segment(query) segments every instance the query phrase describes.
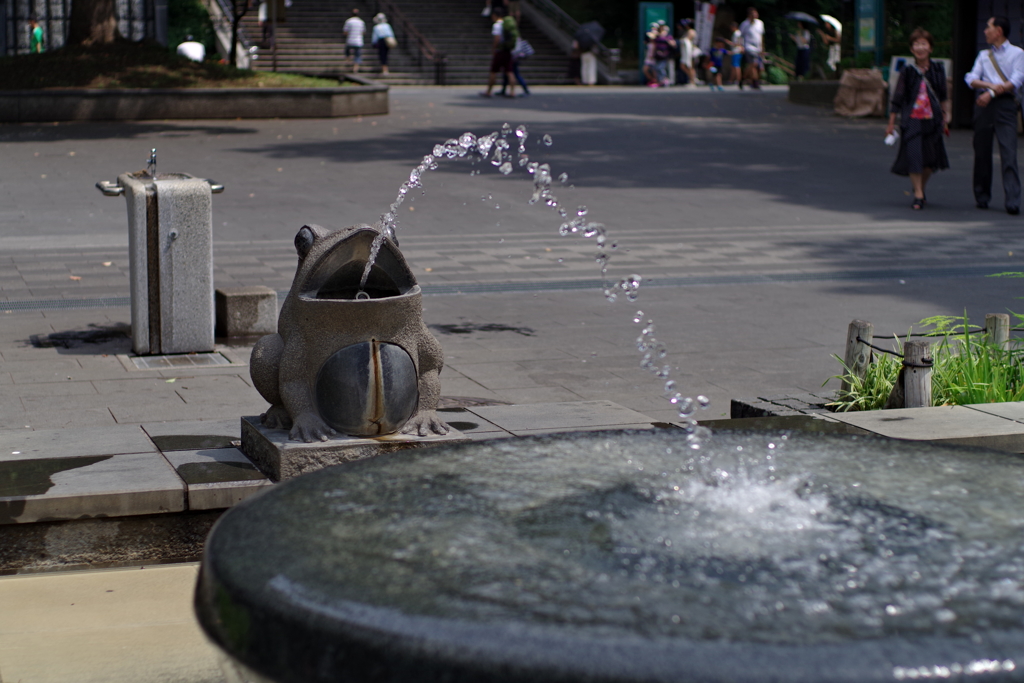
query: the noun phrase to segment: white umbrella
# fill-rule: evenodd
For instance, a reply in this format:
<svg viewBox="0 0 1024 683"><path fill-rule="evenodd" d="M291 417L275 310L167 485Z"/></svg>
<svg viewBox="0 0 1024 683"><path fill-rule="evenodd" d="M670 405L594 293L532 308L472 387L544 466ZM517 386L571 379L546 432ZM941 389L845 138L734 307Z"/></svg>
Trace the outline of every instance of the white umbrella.
<svg viewBox="0 0 1024 683"><path fill-rule="evenodd" d="M837 33L841 33L842 29L842 24L835 18L829 15L823 15L819 15L821 19L829 24L836 29Z"/></svg>

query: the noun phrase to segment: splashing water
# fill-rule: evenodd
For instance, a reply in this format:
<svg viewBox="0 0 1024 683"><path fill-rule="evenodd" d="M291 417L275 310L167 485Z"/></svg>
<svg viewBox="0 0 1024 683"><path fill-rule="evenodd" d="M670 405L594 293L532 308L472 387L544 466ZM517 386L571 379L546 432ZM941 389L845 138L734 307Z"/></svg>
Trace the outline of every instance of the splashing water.
<svg viewBox="0 0 1024 683"><path fill-rule="evenodd" d="M533 191L528 201L531 205L541 204L556 211L562 220L557 232L563 236L575 235L594 240L598 250L594 258L604 282L603 293L608 302L616 302L620 297L631 303L638 300L643 279L640 274L632 273L615 281L607 279L612 254L618 247L617 241L609 241L607 226L590 219L588 207L579 206L570 219L570 211L561 204L552 190L554 176L550 164L530 160L525 151L529 133L526 125L513 127L506 121L498 131L479 136L469 132L436 145L410 173L409 178L399 189L398 195L377 225L381 235L374 240L360 283L360 294L365 286L384 238L392 239L397 245L396 231L397 212L410 190L421 187L424 173L438 168L438 160L469 158L474 164L487 161L506 177L521 168L533 177ZM637 344L641 367L665 383L664 397L676 409L691 448L698 449L710 436L710 430L699 426L694 416L697 409L705 410L709 404L707 397L687 398L675 390L675 382L671 380L672 366L664 361L667 355L666 346L653 336L654 324L648 319ZM545 134L538 139L538 144L551 148L554 142L551 135ZM563 185L568 184L568 173L562 173L556 178ZM632 321L638 324L644 323L643 313L639 311ZM514 154L510 140L518 143ZM470 175L477 175L481 172L475 169Z"/></svg>

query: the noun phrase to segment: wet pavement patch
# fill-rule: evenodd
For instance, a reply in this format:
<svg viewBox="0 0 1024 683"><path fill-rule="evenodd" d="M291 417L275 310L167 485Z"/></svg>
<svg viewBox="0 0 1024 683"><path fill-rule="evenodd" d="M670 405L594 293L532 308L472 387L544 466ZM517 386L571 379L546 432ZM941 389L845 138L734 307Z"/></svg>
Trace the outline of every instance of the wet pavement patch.
<svg viewBox="0 0 1024 683"><path fill-rule="evenodd" d="M239 437L235 436L213 435L162 435L150 437L158 449L163 452L174 451L227 448L237 445Z"/></svg>
<svg viewBox="0 0 1024 683"><path fill-rule="evenodd" d="M532 328L526 327L515 327L497 323L480 324L468 323L462 323L460 324L436 324L428 325L429 328L442 334L471 334L479 332L512 332L525 336L533 336L537 333Z"/></svg>
<svg viewBox="0 0 1024 683"><path fill-rule="evenodd" d="M176 469L179 476L189 485L266 479L265 475L249 463L226 461L211 461L207 462L190 462L179 465Z"/></svg>
<svg viewBox="0 0 1024 683"><path fill-rule="evenodd" d="M54 458L0 462L0 497L43 495L53 487L52 475L69 470L85 467L110 459L112 455L91 456L60 458Z"/></svg>

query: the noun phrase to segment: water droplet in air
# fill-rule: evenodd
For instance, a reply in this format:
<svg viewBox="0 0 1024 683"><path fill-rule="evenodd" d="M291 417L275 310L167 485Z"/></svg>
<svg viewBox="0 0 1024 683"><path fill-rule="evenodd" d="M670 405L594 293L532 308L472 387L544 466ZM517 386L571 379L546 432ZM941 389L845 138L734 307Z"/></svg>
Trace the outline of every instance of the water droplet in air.
<svg viewBox="0 0 1024 683"><path fill-rule="evenodd" d="M577 215L581 217L587 215L588 211L587 207L582 205L578 207L577 211Z"/></svg>
<svg viewBox="0 0 1024 683"><path fill-rule="evenodd" d="M566 184L568 181L568 175L567 173L563 173L559 175L558 179L562 184Z"/></svg>
<svg viewBox="0 0 1024 683"><path fill-rule="evenodd" d="M679 404L684 398L681 393L673 393L669 399L669 402L674 405Z"/></svg>
<svg viewBox="0 0 1024 683"><path fill-rule="evenodd" d="M610 288L605 288L604 293L605 296L608 301L614 303L617 299L617 293L614 289Z"/></svg>
<svg viewBox="0 0 1024 683"><path fill-rule="evenodd" d="M602 252L595 256L595 261L598 265L603 267L606 263L608 258L607 254Z"/></svg>
<svg viewBox="0 0 1024 683"><path fill-rule="evenodd" d="M549 134L545 134L542 138L543 144L547 146L551 146L553 144L553 140L552 138Z"/></svg>
<svg viewBox="0 0 1024 683"><path fill-rule="evenodd" d="M436 144L433 149L433 156L438 158L444 155L445 150L442 144Z"/></svg>
<svg viewBox="0 0 1024 683"><path fill-rule="evenodd" d="M638 324L642 322L644 314L642 310L638 310L635 314L633 320L633 322Z"/></svg>
<svg viewBox="0 0 1024 683"><path fill-rule="evenodd" d="M711 437L711 430L706 427L698 426L694 430L687 438L687 442L692 449L696 450L700 449L705 442Z"/></svg>
<svg viewBox="0 0 1024 683"><path fill-rule="evenodd" d="M660 370L656 373L658 377L663 379L668 378L671 372L671 365L663 365Z"/></svg>
<svg viewBox="0 0 1024 683"><path fill-rule="evenodd" d="M711 402L709 398L703 395L697 395L697 401L701 409L707 409Z"/></svg>
<svg viewBox="0 0 1024 683"><path fill-rule="evenodd" d="M557 261L559 263L565 262L563 258L558 258Z"/></svg>
<svg viewBox="0 0 1024 683"><path fill-rule="evenodd" d="M523 154L519 157L519 166L526 166L529 162L529 158L527 155Z"/></svg>
<svg viewBox="0 0 1024 683"><path fill-rule="evenodd" d="M693 414L696 408L695 404L692 398L686 397L679 402L678 407L678 415L682 418L688 418Z"/></svg>
<svg viewBox="0 0 1024 683"><path fill-rule="evenodd" d="M527 171L531 174L535 174L539 166L539 162L530 162L527 167Z"/></svg>
<svg viewBox="0 0 1024 683"><path fill-rule="evenodd" d="M605 228L602 224L596 223L588 223L583 230L583 236L587 238L591 238L605 235Z"/></svg>
<svg viewBox="0 0 1024 683"><path fill-rule="evenodd" d="M459 139L459 144L463 147L468 150L472 148L476 145L477 137L471 132L466 132L461 135Z"/></svg>
<svg viewBox="0 0 1024 683"><path fill-rule="evenodd" d="M515 132L517 137L521 139L525 139L528 135L526 125L521 125L516 128Z"/></svg>
<svg viewBox="0 0 1024 683"><path fill-rule="evenodd" d="M509 123L505 122L501 128L501 133L502 137L506 137L511 133L512 129Z"/></svg>
<svg viewBox="0 0 1024 683"><path fill-rule="evenodd" d="M511 174L513 170L513 167L511 163L506 161L499 166L499 170L502 174L507 175Z"/></svg>

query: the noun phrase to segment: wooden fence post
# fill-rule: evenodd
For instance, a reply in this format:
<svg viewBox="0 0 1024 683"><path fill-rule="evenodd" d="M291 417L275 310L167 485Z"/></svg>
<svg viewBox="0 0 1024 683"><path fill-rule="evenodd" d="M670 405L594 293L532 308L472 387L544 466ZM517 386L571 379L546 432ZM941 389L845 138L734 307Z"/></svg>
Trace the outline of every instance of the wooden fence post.
<svg viewBox="0 0 1024 683"><path fill-rule="evenodd" d="M929 341L907 341L904 346L904 358L901 376L903 382L904 404L905 408L924 407L930 407L932 403L931 397L932 393L931 388L932 361Z"/></svg>
<svg viewBox="0 0 1024 683"><path fill-rule="evenodd" d="M873 336L873 325L869 322L858 320L854 320L849 323L844 362L849 373L862 379L864 378L867 368L872 358L871 348L864 342L871 343ZM840 395L848 393L852 387L845 379L841 384Z"/></svg>
<svg viewBox="0 0 1024 683"><path fill-rule="evenodd" d="M989 343L994 345L1003 350L1009 350L1009 314L987 314L985 321L986 336Z"/></svg>

